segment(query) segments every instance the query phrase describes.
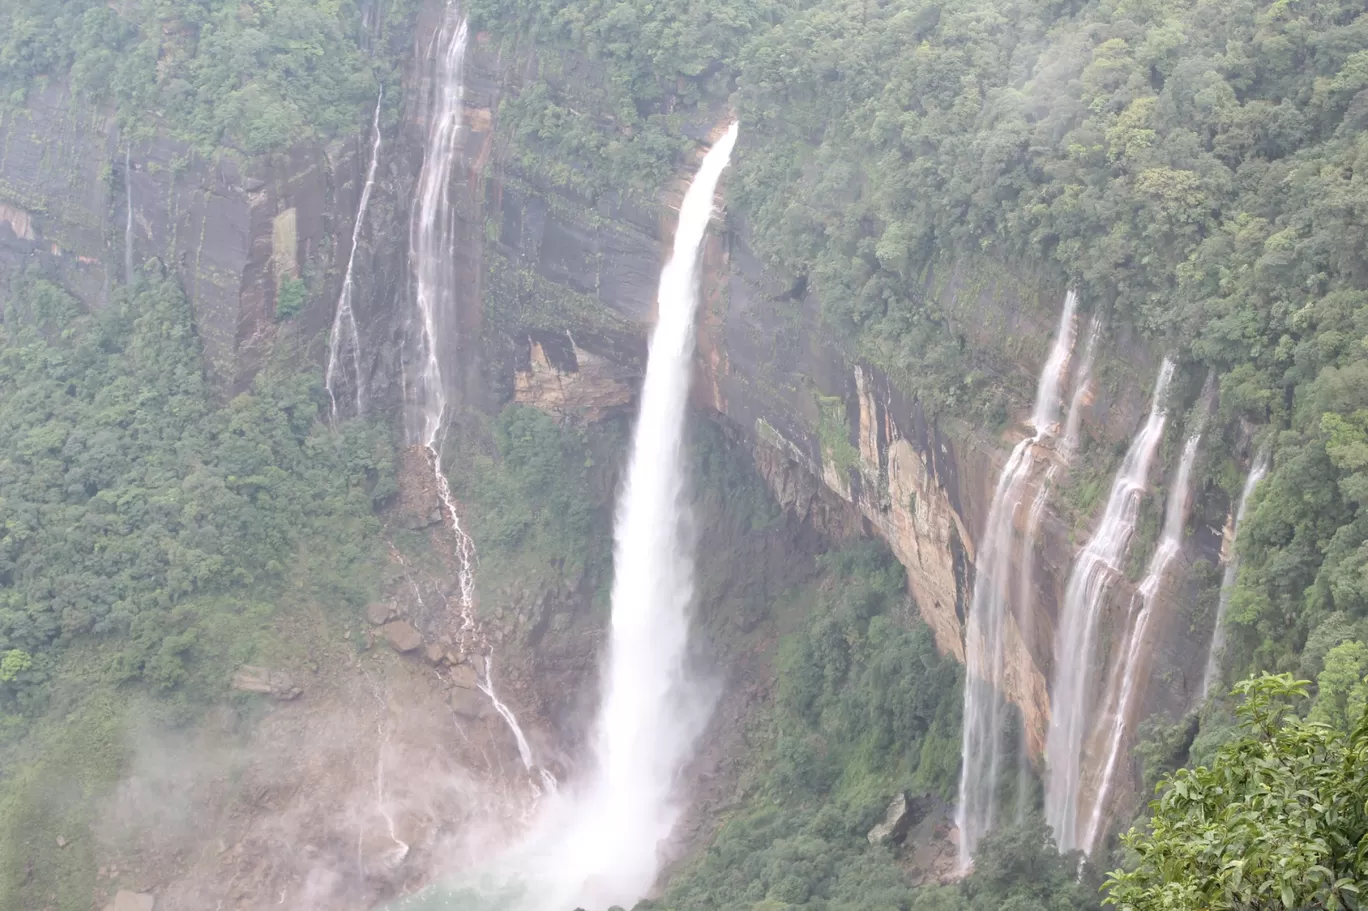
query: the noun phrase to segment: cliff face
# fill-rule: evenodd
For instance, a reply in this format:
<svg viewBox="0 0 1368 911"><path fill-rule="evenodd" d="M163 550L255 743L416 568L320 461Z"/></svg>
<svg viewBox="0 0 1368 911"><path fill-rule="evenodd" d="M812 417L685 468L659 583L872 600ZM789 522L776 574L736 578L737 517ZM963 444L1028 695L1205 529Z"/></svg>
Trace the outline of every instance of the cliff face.
<svg viewBox="0 0 1368 911"><path fill-rule="evenodd" d="M35 96L26 110L0 119L0 269L10 272L34 262L94 307L104 305L127 272L154 258L179 275L193 303L215 383L225 394L245 386L282 337L322 360L370 149L367 123L330 145L304 145L267 160L229 155L210 162L172 139L125 143L108 115L86 108L56 83ZM723 214L714 227L705 256L707 302L699 326L697 405L739 429L778 500L827 535L879 534L906 567L910 591L944 651L964 661L964 613L973 584L973 560L998 473L1021 429L1019 413L1003 432L934 419L880 369L843 350L820 323L821 303L802 281L767 269L749 247L745 223ZM658 278L682 185L667 188L651 206L609 193L591 202L519 168L515 141L500 131L498 106L516 91L524 61L502 59L487 36L473 36L467 62L463 158L450 190L457 203L462 332L448 342L464 372L450 379L458 403L487 410L514 399L565 417L592 420L629 405L642 367ZM407 246L410 195L422 158L424 61L415 58L407 75L399 125L386 128L376 188L360 239L354 298L368 408L398 406L410 300ZM1054 329L1063 288L983 262L941 262L924 279L925 293L948 318L962 341L1010 383L1031 391ZM1074 551L1089 533L1089 514L1073 514L1052 497L1036 552L1034 609L1009 628L1008 697L1022 709L1031 744L1039 754L1048 725L1051 657L1058 607ZM1133 338L1110 335L1089 394L1083 424L1101 458L1125 443L1142 419L1157 357ZM1175 594L1157 625L1146 699L1149 709L1182 710L1199 684L1206 632ZM1185 556L1215 561L1227 503L1199 491ZM283 281L303 279L308 303L292 321L277 322L275 305ZM1103 626L1103 639L1122 635L1128 600L1124 579ZM425 47L437 17L435 8L420 14L416 47ZM1112 464L1097 472L1104 495Z"/></svg>
<svg viewBox="0 0 1368 911"><path fill-rule="evenodd" d="M56 82L37 94L26 109L5 115L0 124L0 217L0 268L10 271L35 263L92 307L107 304L114 286L152 259L179 275L192 302L214 383L226 392L242 387L260 366L277 332L275 303L282 280L305 279L310 306L297 318L308 336L327 324L340 282L339 266L345 264L365 156L363 132L330 146L304 145L265 160L228 154L208 161L186 144L167 138L138 142L121 138L111 116L74 98L63 84Z"/></svg>
<svg viewBox="0 0 1368 911"><path fill-rule="evenodd" d="M750 251L745 223L723 214L714 226L705 258L705 310L700 319L697 405L741 428L779 501L837 535L869 530L883 537L907 570L909 589L942 650L964 661L964 612L972 590L974 554L1001 466L1023 429L1016 413L1002 432L929 418L923 406L876 367L841 349L820 322L820 301L800 282L770 270ZM662 194L655 213L606 197L589 203L518 167L517 140L499 135L497 96L516 94L520 68L496 57L485 44L475 49L470 63L478 83L490 86L490 108L470 112L472 123L491 125L474 180L483 180L486 228L481 281L485 333L512 352L488 365L493 385L513 388L516 399L559 412L597 413L603 406L605 365L615 365L613 403L626 399L652 318L655 278L665 255L684 175ZM924 278L924 292L949 318L960 340L1029 397L1054 330L1064 289L987 262L942 262ZM1052 494L1034 557L1035 602L1029 616L1012 617L1008 629L1008 696L1023 712L1029 743L1039 757L1049 724L1049 681L1058 610L1074 553L1090 532L1092 517L1060 502ZM1093 441L1089 479L1105 492L1115 460L1143 419L1159 357L1124 331L1105 335L1083 412L1084 435ZM1206 632L1176 591L1155 631L1145 711L1182 712L1199 682ZM1215 562L1219 545L1224 499L1198 490L1185 557ZM1103 620L1104 637L1121 638L1128 623L1131 583L1121 578ZM574 357L551 358L547 339L554 336ZM1099 690L1113 670L1109 656L1094 671ZM1159 467L1150 481L1165 484L1168 469Z"/></svg>

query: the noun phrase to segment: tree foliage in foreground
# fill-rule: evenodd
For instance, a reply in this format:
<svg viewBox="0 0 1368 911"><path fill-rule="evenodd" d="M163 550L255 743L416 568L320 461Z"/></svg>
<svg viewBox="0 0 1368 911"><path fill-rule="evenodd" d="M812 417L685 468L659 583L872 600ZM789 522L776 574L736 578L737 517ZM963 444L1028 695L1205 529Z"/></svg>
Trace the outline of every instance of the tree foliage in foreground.
<svg viewBox="0 0 1368 911"><path fill-rule="evenodd" d="M1245 698L1238 710L1240 735L1219 749L1211 766L1180 770L1160 783L1161 796L1150 804L1153 815L1147 831L1133 829L1122 839L1139 857L1134 869L1113 871L1108 877L1109 902L1126 911L1184 911L1188 909L1356 909L1363 906L1362 895L1368 891L1368 713L1362 713L1349 732L1291 714L1292 701L1305 698L1310 683L1285 675L1265 675L1240 683L1234 691Z"/></svg>

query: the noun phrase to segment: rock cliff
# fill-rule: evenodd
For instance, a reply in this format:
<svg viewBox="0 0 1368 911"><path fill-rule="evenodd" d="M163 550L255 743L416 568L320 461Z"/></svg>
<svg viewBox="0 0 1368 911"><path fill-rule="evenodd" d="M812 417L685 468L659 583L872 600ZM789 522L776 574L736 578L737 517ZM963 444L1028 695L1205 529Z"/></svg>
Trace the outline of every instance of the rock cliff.
<svg viewBox="0 0 1368 911"><path fill-rule="evenodd" d="M282 336L322 359L369 152L366 117L359 115L355 134L257 161L229 153L210 161L175 140L125 141L108 114L90 110L55 82L0 122L0 268L10 272L34 262L94 307L104 305L127 274L151 260L178 274L195 307L213 379L226 394L245 386ZM835 536L872 532L884 538L907 570L909 589L942 650L964 661L964 613L973 581L973 560L996 478L1025 415L1009 413L1003 427L979 427L931 414L882 370L841 346L821 323L821 303L799 278L771 271L751 250L743 219L720 212L705 255L707 301L699 326L697 406L740 431L777 499L815 527ZM651 201L613 193L585 199L521 167L517 144L500 132L499 112L534 58L507 59L486 35L477 35L467 63L463 165L449 190L458 201L459 266L467 290L456 347L465 374L451 379L462 405L486 411L510 400L533 404L567 420L595 420L629 405L641 369L658 273L670 235L678 185ZM410 92L389 111L375 197L360 239L355 302L367 399L381 409L397 406L408 302L407 221L413 178L421 164L421 112ZM941 262L924 277L924 291L978 360L1019 388L1030 391L1049 341L1063 289L1049 276L1017 273L993 262ZM1021 708L1037 756L1048 724L1051 655L1057 611L1074 549L1088 533L1088 508L1052 502L1036 558L1034 610L1009 629L1009 698ZM1123 332L1109 335L1083 416L1095 463L1089 480L1107 484L1115 455L1140 421L1157 357ZM1182 710L1200 680L1202 654L1189 630L1196 621L1176 596L1163 617L1146 699L1153 709ZM1216 561L1227 503L1200 491L1186 557ZM276 298L286 280L303 280L307 293L305 308L287 324L276 319ZM723 112L702 110L691 132L703 143ZM419 16L417 48L437 19L430 8ZM404 82L410 91L423 77L422 60L413 60ZM1108 624L1123 622L1114 606Z"/></svg>

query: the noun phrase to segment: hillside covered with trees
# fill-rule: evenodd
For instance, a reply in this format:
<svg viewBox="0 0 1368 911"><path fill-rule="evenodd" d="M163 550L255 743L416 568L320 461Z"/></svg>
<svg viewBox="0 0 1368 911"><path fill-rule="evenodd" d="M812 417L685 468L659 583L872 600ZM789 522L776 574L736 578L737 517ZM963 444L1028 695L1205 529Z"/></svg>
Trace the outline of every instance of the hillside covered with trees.
<svg viewBox="0 0 1368 911"><path fill-rule="evenodd" d="M886 549L867 542L835 546L786 591L766 657L774 688L739 761L737 797L645 908L847 911L1060 911L1072 909L1362 908L1368 872L1368 9L1350 0L1168 0L1019 3L993 0L469 0L470 23L510 72L495 109L494 158L595 207L608 198L653 205L723 111L744 124L727 190L729 216L766 265L821 302L823 326L844 351L880 367L933 418L996 433L1031 401L1000 352L976 348L939 304L935 275L953 261L1077 290L1087 310L1198 376L1211 369L1221 391L1203 483L1237 499L1243 479L1236 448L1267 448L1274 468L1257 490L1236 544L1241 563L1228 614L1227 686L1176 728L1152 728L1138 753L1159 793L1119 843L1090 863L1058 853L1045 823L1032 812L985 841L971 874L956 883L912 883L897 852L866 839L895 790L952 800L959 769L963 674L912 612L902 572ZM0 893L85 908L95 872L88 841L35 868L33 844L83 829L127 764L126 725L193 726L222 694L233 667L290 651L278 621L303 604L358 618L385 575L379 513L397 492L394 414L329 426L321 371L293 323L248 390L209 389L195 320L174 264L159 264L94 312L42 274L10 275L0 333ZM209 159L274 155L365 131L380 88L399 99L418 6L296 0L245 3L0 0L0 114L15 119L35 95L59 83L135 138L169 134ZM580 579L596 596L609 579L610 442L503 401L476 420L452 479L497 574ZM1097 441L1087 457L1107 467L1121 455Z"/></svg>

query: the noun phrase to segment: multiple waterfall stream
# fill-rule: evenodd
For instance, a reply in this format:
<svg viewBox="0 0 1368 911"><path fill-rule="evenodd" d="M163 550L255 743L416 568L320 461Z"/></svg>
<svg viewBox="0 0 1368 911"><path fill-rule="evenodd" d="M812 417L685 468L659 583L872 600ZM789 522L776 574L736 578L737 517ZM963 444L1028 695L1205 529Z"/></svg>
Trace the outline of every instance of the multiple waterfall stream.
<svg viewBox="0 0 1368 911"><path fill-rule="evenodd" d="M1052 713L1046 748L1047 769L1045 811L1060 850L1071 851L1081 847L1078 828L1079 790L1094 663L1097 630L1110 585L1119 576L1135 527L1152 460L1161 441L1168 414L1166 398L1174 372L1174 363L1166 358L1160 369L1148 418L1129 448L1111 488L1101 522L1075 561L1066 587L1055 644L1055 671L1051 689Z"/></svg>
<svg viewBox="0 0 1368 911"><path fill-rule="evenodd" d="M1094 850L1102 827L1123 741L1129 731L1139 675L1144 671L1148 629L1164 580L1181 549L1191 490L1191 476L1203 430L1200 424L1186 441L1166 501L1162 533L1134 599L1138 608L1121 653L1123 657L1118 669L1119 685L1109 697L1107 708L1101 717L1106 747L1100 777L1081 846L1089 855Z"/></svg>
<svg viewBox="0 0 1368 911"><path fill-rule="evenodd" d="M699 295L699 259L720 177L728 162L738 129L733 123L706 156L683 201L672 254L660 277L659 306L628 470L616 517L610 642L603 669L603 702L591 733L589 773L567 792L539 766L513 712L495 694L491 645L480 632L474 611L474 547L462 524L442 467L442 445L453 407L458 304L455 215L449 193L461 149L464 60L469 28L456 3L449 3L429 51L430 70L419 89L426 140L409 229L414 307L403 374L406 438L428 454L438 495L457 545L461 646L484 661L478 686L510 729L536 792L555 796L527 838L506 858L526 908L629 906L647 894L660 869L661 849L680 815L676 781L710 715L714 692L689 674L687 652L694 559L682 451ZM1073 561L1057 623L1046 757L1046 816L1061 850L1093 851L1104 826L1109 797L1133 716L1149 628L1161 588L1181 545L1201 428L1189 435L1169 489L1162 535L1134 598L1128 632L1100 714L1094 704L1099 621L1134 536L1143 492L1168 419L1166 396L1176 368L1167 358L1159 372L1149 413L1115 477L1098 528ZM960 869L967 871L978 843L998 822L1000 781L1006 748L1009 654L1031 642L1036 541L1051 490L1079 447L1082 411L1088 400L1101 322L1091 318L1078 360L1077 295L1069 291L1038 384L1030 424L1033 433L1015 446L997 482L979 549L966 633L967 672L957 824ZM381 94L373 116L371 152L333 323L325 379L334 423L339 419L339 394L350 381L355 414L363 412L359 335L353 306L355 258L381 150ZM1090 723L1102 761L1090 811L1081 814L1083 756ZM1223 640L1220 625L1237 566L1233 554L1228 562L1202 695L1213 685ZM1269 466L1266 451L1256 459L1235 515L1236 531L1252 490ZM1024 743L1018 754L1017 816L1027 812L1028 758ZM1060 422L1071 365L1075 364L1066 420Z"/></svg>
<svg viewBox="0 0 1368 911"><path fill-rule="evenodd" d="M958 858L961 869L967 869L978 840L994 827L1006 715L1004 698L1008 629L1013 613L1012 561L1019 560L1024 574L1035 553L1035 535L1047 483L1041 483L1032 501L1026 532L1017 548L1016 515L1028 495L1036 462L1050 454L1035 451L1058 433L1061 386L1075 342L1076 293L1068 292L1053 345L1040 375L1031 422L1035 435L1022 440L1012 452L997 482L976 564L976 581L969 612L966 639L967 668L962 737L962 758L957 817L959 833ZM1029 576L1016 587L1018 616L1029 616Z"/></svg>

